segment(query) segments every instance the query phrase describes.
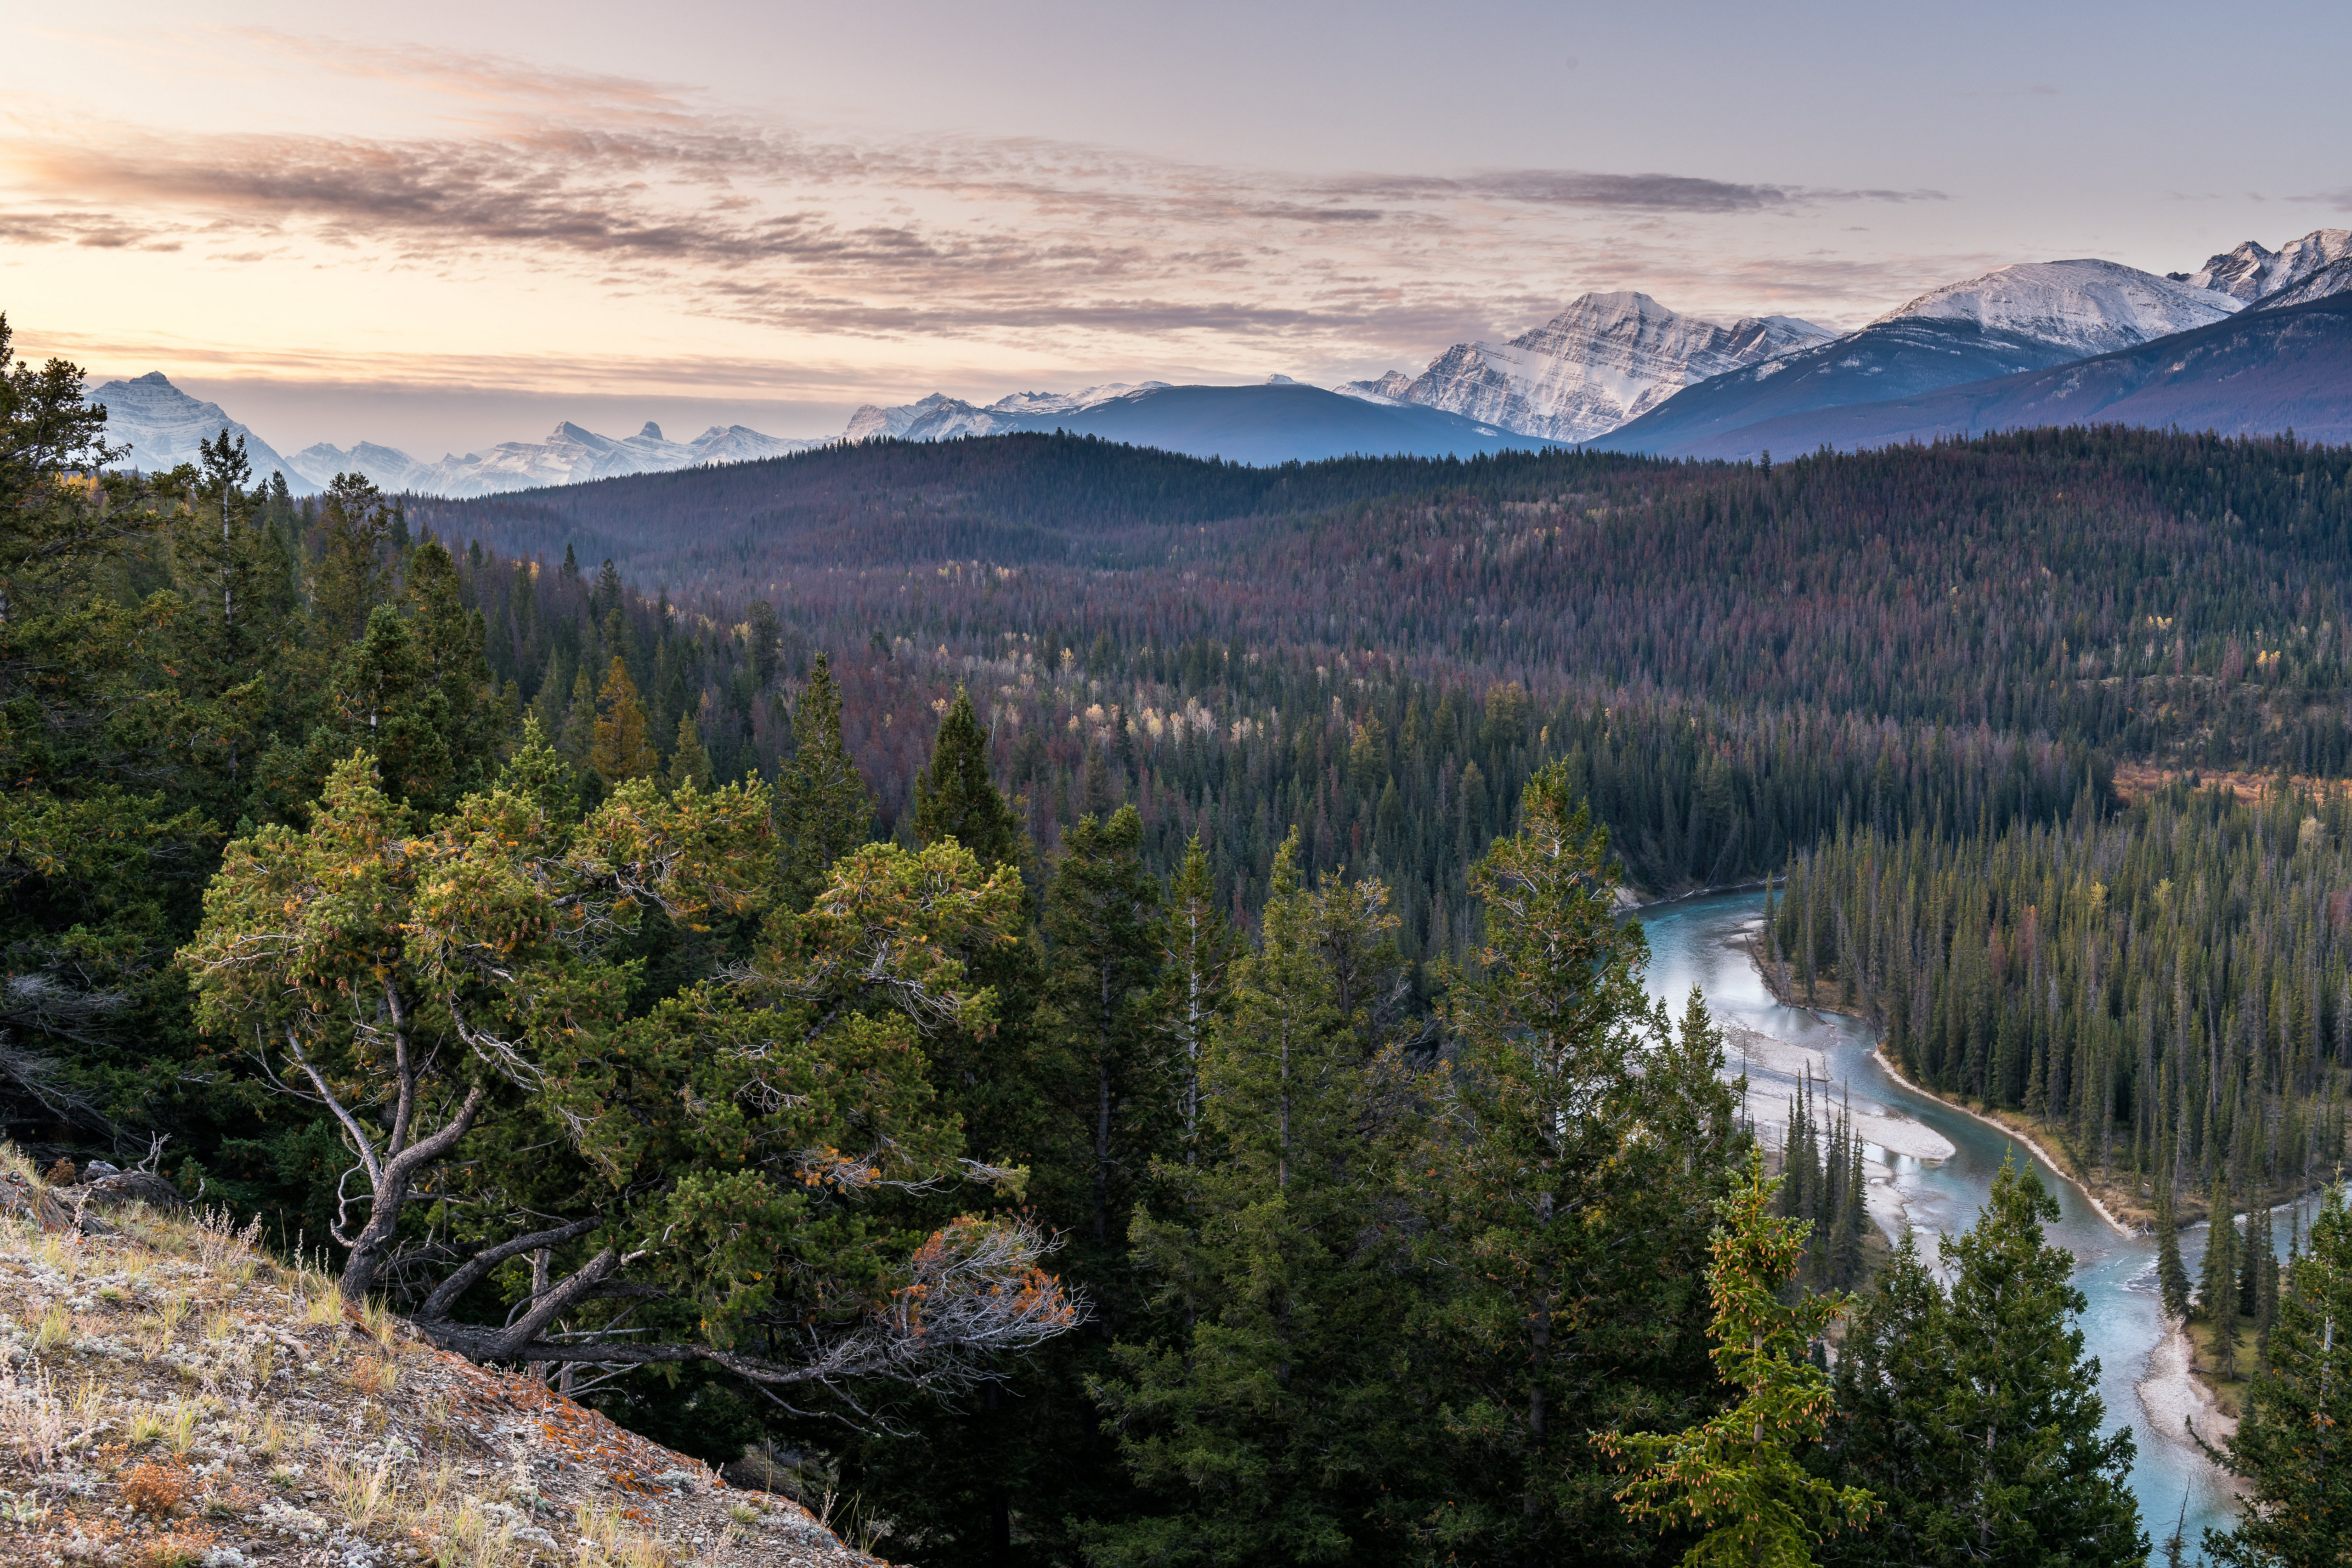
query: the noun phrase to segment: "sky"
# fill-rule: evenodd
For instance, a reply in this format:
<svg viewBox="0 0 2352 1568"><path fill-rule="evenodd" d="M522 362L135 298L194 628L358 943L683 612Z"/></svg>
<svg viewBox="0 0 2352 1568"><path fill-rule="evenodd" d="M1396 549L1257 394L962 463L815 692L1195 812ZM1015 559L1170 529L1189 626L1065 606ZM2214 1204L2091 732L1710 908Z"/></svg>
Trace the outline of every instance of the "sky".
<svg viewBox="0 0 2352 1568"><path fill-rule="evenodd" d="M1704 317L1783 313L1852 328L1932 287L2013 262L2086 256L2179 272L2235 244L2352 225L2352 145L2339 121L2352 5L2273 5L2248 28L2209 5L2050 4L1082 4L692 0L647 5L220 0L200 8L123 0L101 9L11 7L0 22L0 299L24 354L73 358L99 380L160 370L288 450L373 439L427 457L541 435L559 417L619 435L656 419L676 439L729 422L786 436L833 436L857 405L1135 382L1334 381L1422 367L1452 342L1517 335L1588 290L1636 289Z"/></svg>

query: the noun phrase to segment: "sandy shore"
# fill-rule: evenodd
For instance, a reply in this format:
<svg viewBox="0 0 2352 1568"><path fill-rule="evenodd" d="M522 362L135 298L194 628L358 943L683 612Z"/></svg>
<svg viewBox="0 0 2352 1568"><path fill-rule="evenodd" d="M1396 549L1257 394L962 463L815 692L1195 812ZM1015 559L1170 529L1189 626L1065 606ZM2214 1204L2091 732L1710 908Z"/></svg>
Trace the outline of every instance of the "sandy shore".
<svg viewBox="0 0 2352 1568"><path fill-rule="evenodd" d="M1981 1114L1955 1100L1927 1089L1907 1078L1885 1048L1883 1040L1875 1049L1878 1059L1888 1074L1919 1095L1933 1100L1983 1123L2027 1149L2046 1164L2058 1178L2075 1189L2110 1226L2123 1236L2136 1236L2141 1234L2119 1221L2088 1187L2070 1175L2066 1165L2044 1150L2033 1138L2015 1128Z"/></svg>
<svg viewBox="0 0 2352 1568"><path fill-rule="evenodd" d="M2146 1373L2134 1387L2150 1424L2150 1430L2176 1443L2190 1443L2183 1423L2192 1424L2196 1432L2217 1447L2236 1431L2237 1423L2221 1410L2211 1390L2192 1372L2193 1352L2189 1336L2182 1325L2175 1324L2148 1353ZM2236 1479L2222 1472L2225 1483L2243 1494Z"/></svg>
<svg viewBox="0 0 2352 1568"><path fill-rule="evenodd" d="M1779 1132L1786 1121L1786 1096L1772 1079L1793 1081L1807 1072L1821 1085L1828 1082L1827 1058L1823 1054L1735 1023L1722 1026L1727 1063L1743 1062L1749 1073L1748 1115L1768 1136ZM1925 1123L1864 1104L1852 1111L1857 1136L1893 1153L1927 1161L1948 1160L1956 1152L1954 1145ZM1845 1109L1835 1085L1819 1104L1822 1123L1825 1128ZM1768 1081L1759 1084L1758 1073L1768 1075Z"/></svg>

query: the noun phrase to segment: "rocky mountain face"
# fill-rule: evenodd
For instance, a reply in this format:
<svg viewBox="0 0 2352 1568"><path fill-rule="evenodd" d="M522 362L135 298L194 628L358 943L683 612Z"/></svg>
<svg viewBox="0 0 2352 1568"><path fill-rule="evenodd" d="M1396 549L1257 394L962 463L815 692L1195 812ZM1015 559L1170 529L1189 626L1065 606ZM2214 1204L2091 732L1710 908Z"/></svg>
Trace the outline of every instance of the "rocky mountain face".
<svg viewBox="0 0 2352 1568"><path fill-rule="evenodd" d="M1503 343L1460 343L1450 347L1411 384L1381 395L1457 414L1518 433L1560 441L1587 441L1642 416L1691 384L1829 339L1828 331L1790 317L1744 318L1727 326L1675 311L1640 292L1583 295L1542 327ZM1394 373L1374 386L1392 386Z"/></svg>
<svg viewBox="0 0 2352 1568"><path fill-rule="evenodd" d="M266 482L273 472L283 474L292 494L312 494L318 487L304 472L215 404L197 398L173 385L162 372L153 372L134 379L110 381L86 395L88 401L108 409L107 437L113 444L130 447L123 465L150 472L199 462L199 441L217 437L224 429L244 439L255 482Z"/></svg>
<svg viewBox="0 0 2352 1568"><path fill-rule="evenodd" d="M2008 267L1926 293L1844 337L1795 350L1691 385L1644 416L1599 438L1609 448L1675 455L1742 444L1737 433L1748 426L1832 407L1919 396L1942 388L2034 371L2131 347L2225 320L2243 305L2230 296L2101 260L2070 260Z"/></svg>
<svg viewBox="0 0 2352 1568"><path fill-rule="evenodd" d="M614 439L562 421L543 442L507 442L482 451L446 456L437 463L422 462L397 449L365 442L345 450L322 442L301 451L292 461L314 485L324 488L338 472L364 472L380 489L452 497L476 496L720 462L746 461L803 450L822 443L770 437L740 426L711 427L688 444L667 441L657 424L647 422L636 436Z"/></svg>
<svg viewBox="0 0 2352 1568"><path fill-rule="evenodd" d="M2247 305L2293 289L2321 271L2352 257L2352 229L2318 229L2273 252L2252 239L2210 258L2196 272L2168 274L2168 279L2194 288L2222 292ZM2300 299L2320 298L2324 294L2303 294Z"/></svg>
<svg viewBox="0 0 2352 1568"><path fill-rule="evenodd" d="M1804 452L1825 445L1847 450L2042 426L2116 424L2257 436L2293 430L2301 437L2331 444L2352 440L2352 291L2339 291L2302 304L2258 305L2205 326L2119 351L2041 369L1883 401L1822 407L1763 419L1678 443L1675 455L1755 461L1765 451Z"/></svg>
<svg viewBox="0 0 2352 1568"><path fill-rule="evenodd" d="M1133 393L1161 388L1169 384L1154 381L1139 384L1103 384L1069 394L1026 392L1012 394L984 406L935 394L908 405L884 407L866 404L854 412L841 438L853 441L882 437L918 440L936 440L1037 428L1037 419L1088 410Z"/></svg>
<svg viewBox="0 0 2352 1568"><path fill-rule="evenodd" d="M2271 310L2305 303L2352 290L2352 257L2347 257L2307 275L2300 280L2263 297L2252 309L2255 310Z"/></svg>
<svg viewBox="0 0 2352 1568"><path fill-rule="evenodd" d="M2242 308L2243 302L2225 293L2095 258L2015 265L1929 291L1877 319L1871 326L1903 321L1960 323L2066 353L2071 358L2105 353L2214 322Z"/></svg>

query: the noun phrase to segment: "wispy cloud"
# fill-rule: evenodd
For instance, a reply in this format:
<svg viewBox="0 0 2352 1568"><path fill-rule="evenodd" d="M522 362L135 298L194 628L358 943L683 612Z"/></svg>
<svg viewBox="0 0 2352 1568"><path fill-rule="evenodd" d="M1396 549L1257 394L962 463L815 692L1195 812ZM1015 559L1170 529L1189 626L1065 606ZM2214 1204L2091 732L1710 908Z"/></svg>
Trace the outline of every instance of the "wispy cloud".
<svg viewBox="0 0 2352 1568"><path fill-rule="evenodd" d="M1249 344L1297 363L1423 362L1452 340L1524 331L1585 289L1641 287L1686 309L1694 299L1849 321L1956 274L1951 257L1865 261L1809 252L1759 262L1760 224L1786 244L1808 215L1835 206L1941 202L1936 190L1841 189L1675 173L1523 168L1320 174L1188 162L1111 146L1008 136L837 134L712 103L691 88L439 49L345 43L251 30L197 35L186 47L260 53L396 101L395 132L327 135L255 130L192 133L28 102L0 121L0 240L14 246L171 250L214 267L371 268L463 280L471 289L562 279L588 297L655 301L679 319L755 329L797 345L791 372L757 359L634 362L660 377L701 374L795 397L848 390L849 365L937 360L942 343L1064 363L1200 364ZM586 360L457 355L398 368L376 357L369 374L485 385L503 376L600 374ZM331 364L242 346L236 363L331 378Z"/></svg>

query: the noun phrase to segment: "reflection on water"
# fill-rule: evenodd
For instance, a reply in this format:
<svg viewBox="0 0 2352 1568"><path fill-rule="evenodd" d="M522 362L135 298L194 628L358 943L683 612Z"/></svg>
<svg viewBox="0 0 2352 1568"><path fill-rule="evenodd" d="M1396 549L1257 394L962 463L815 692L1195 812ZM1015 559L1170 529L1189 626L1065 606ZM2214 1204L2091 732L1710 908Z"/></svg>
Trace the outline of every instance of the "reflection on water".
<svg viewBox="0 0 2352 1568"><path fill-rule="evenodd" d="M1775 1144L1800 1071L1828 1079L1839 1099L1850 1094L1857 1118L1885 1118L1883 1142L1866 1145L1873 1215L1892 1237L1911 1226L1932 1258L1935 1232L1964 1230L1972 1223L2011 1145L2001 1131L1902 1086L1880 1066L1871 1031L1857 1020L1785 1007L1769 996L1748 956L1745 938L1761 921L1760 891L1703 896L1643 911L1651 950L1648 987L1677 1009L1695 984L1727 1031L1733 1071L1745 1062L1751 1079L1750 1111ZM2078 1189L2035 1159L2042 1180L2056 1193L2063 1215L2048 1234L2077 1259L2076 1282L2089 1303L2080 1322L2087 1352L2100 1360L2100 1386L2110 1428L2129 1422L2136 1429L2138 1456L2133 1477L2146 1530L2159 1547L2186 1504L2188 1541L2193 1549L2204 1526L2229 1528L2236 1510L2225 1480L2189 1442L2179 1426L2181 1413L2155 1388L2145 1404L2135 1386L2150 1374L2150 1357L2166 1333L2156 1288L2154 1240L2120 1235L2099 1215ZM2192 1278L2204 1243L2202 1227L2182 1233L2182 1250Z"/></svg>

